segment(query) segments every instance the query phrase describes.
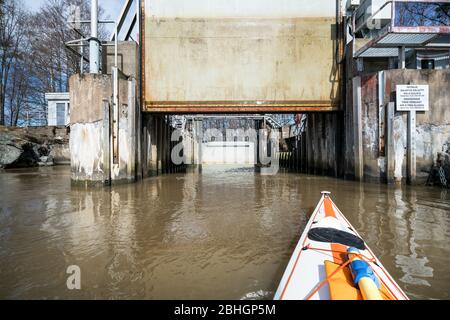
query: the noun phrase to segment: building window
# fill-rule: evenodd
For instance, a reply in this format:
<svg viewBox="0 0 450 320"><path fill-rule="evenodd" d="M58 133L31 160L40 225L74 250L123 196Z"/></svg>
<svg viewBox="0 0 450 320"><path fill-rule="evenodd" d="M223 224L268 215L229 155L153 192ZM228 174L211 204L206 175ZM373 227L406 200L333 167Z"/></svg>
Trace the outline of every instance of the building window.
<svg viewBox="0 0 450 320"><path fill-rule="evenodd" d="M65 124L66 104L64 103L57 103L56 106L57 116L57 120L56 125L59 126L64 126Z"/></svg>
<svg viewBox="0 0 450 320"><path fill-rule="evenodd" d="M421 69L434 69L435 67L435 61L432 59L424 59L422 60L421 61Z"/></svg>

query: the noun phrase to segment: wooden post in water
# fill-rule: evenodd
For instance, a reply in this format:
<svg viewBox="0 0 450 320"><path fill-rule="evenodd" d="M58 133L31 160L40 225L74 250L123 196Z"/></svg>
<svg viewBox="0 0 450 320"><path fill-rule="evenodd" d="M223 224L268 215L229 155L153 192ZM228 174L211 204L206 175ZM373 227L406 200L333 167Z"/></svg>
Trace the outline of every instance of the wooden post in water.
<svg viewBox="0 0 450 320"><path fill-rule="evenodd" d="M163 173L162 168L162 156L163 148L162 150L163 140L162 117L162 116L158 116L155 118L156 122L156 127L157 133L156 131L157 137L157 175L159 175Z"/></svg>
<svg viewBox="0 0 450 320"><path fill-rule="evenodd" d="M395 150L394 145L393 128L394 124L395 104L394 102L389 102L387 106L386 133L386 173L387 183L394 183L395 159Z"/></svg>

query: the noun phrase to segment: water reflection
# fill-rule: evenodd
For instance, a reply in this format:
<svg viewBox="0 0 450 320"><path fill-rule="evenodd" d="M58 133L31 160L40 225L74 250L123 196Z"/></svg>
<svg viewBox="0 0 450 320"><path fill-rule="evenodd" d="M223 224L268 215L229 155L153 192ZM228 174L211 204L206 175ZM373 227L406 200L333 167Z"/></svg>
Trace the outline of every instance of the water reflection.
<svg viewBox="0 0 450 320"><path fill-rule="evenodd" d="M372 184L364 184L328 178L282 173L275 176L261 176L249 168L205 167L202 174L171 175L149 179L141 183L110 188L78 189L70 186L68 169L59 167L9 172L0 175L0 298L82 298L211 299L268 299L272 297L299 236L319 198L322 190L332 191L336 203L357 229L393 276L412 298L427 298L448 299L450 290L450 218L450 198L438 189L389 187ZM67 267L74 264L80 266L82 274L82 291L66 290Z"/></svg>

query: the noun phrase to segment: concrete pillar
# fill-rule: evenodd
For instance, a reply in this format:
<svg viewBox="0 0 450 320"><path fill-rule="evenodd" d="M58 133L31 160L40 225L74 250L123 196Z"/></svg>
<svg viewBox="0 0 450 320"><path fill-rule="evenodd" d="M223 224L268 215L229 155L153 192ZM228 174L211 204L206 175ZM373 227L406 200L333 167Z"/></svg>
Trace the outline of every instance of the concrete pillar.
<svg viewBox="0 0 450 320"><path fill-rule="evenodd" d="M110 163L108 155L110 147L110 115L109 102L112 92L112 80L110 76L89 74L77 75L72 76L69 80L71 109L70 132L71 181L75 184L83 185L102 184L110 182Z"/></svg>
<svg viewBox="0 0 450 320"><path fill-rule="evenodd" d="M136 80L115 68L111 68L111 74L99 74L99 50L93 47L98 47L97 30L97 0L92 0L92 36L90 42L91 48L90 55L91 68L92 74L74 75L69 79L69 84L71 100L71 141L72 181L84 184L99 183L107 184L134 181L142 177L144 171L141 167L144 158L141 142L146 139L141 138L142 122L137 94L138 90ZM123 61L135 63L137 48L136 46L123 55Z"/></svg>

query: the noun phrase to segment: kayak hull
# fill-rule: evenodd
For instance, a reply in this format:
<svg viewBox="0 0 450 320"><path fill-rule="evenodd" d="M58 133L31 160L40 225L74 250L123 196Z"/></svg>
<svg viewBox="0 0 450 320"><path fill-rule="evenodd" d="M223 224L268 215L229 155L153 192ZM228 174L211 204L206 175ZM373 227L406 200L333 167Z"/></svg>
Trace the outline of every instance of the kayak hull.
<svg viewBox="0 0 450 320"><path fill-rule="evenodd" d="M346 253L350 246L348 242L358 238L364 246L359 251L362 258L368 261L379 282L379 287L385 300L409 300L406 295L366 244L362 242L361 237L333 202L328 193L324 192L309 221L291 257L274 297L275 300L327 300L340 299L345 300L362 299L358 286L352 283L351 273L348 264L348 257ZM330 230L335 240L335 234L347 236L337 242L327 240ZM320 235L321 230L328 232L325 237L312 237L315 233Z"/></svg>

